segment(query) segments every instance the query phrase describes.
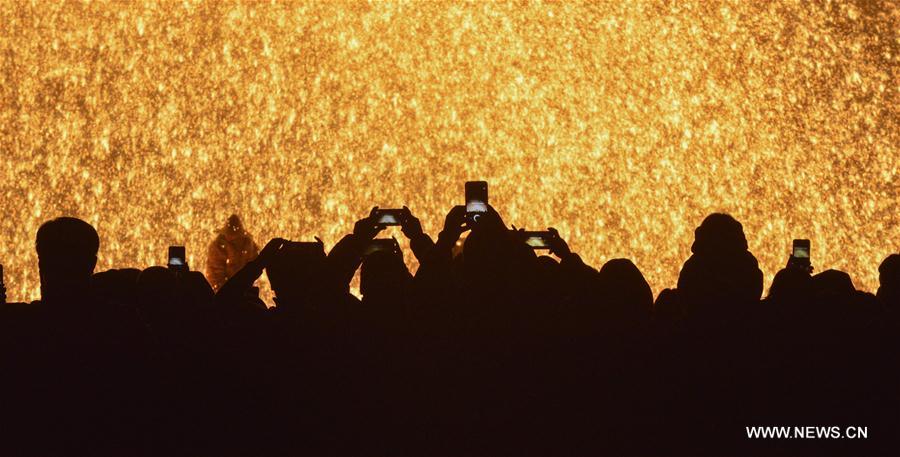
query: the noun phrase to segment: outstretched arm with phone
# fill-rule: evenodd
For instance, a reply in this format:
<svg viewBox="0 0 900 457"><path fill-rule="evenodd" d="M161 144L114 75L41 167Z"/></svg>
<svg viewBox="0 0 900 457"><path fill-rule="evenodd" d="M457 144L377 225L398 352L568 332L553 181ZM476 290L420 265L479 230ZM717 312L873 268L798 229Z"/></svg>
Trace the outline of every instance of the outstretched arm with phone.
<svg viewBox="0 0 900 457"><path fill-rule="evenodd" d="M549 227L547 232L551 235L548 239L551 254L556 255L560 260L560 268L565 272L564 276L577 285L587 284L595 279L598 271L592 267L584 263L578 254L572 252L566 241L561 237L555 228Z"/></svg>
<svg viewBox="0 0 900 457"><path fill-rule="evenodd" d="M215 300L217 304L224 305L237 305L244 297L246 293L260 277L266 267L268 267L272 260L285 244L286 240L279 238L275 238L270 241L266 245L255 259L249 262L231 278L221 286L216 294Z"/></svg>

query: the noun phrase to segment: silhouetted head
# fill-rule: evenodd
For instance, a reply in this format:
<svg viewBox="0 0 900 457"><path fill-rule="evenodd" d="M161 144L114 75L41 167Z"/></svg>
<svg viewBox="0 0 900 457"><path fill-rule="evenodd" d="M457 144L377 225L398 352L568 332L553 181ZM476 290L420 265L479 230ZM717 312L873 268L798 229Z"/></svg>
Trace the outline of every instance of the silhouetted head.
<svg viewBox="0 0 900 457"><path fill-rule="evenodd" d="M473 230L466 239L463 249L462 260L465 279L469 286L473 286L477 289L501 289L510 285L518 274L524 265L533 265L534 253L529 251L531 258L528 263L524 263L527 246L519 246L509 235L505 229L498 230L494 227L486 226Z"/></svg>
<svg viewBox="0 0 900 457"><path fill-rule="evenodd" d="M768 299L783 302L795 302L799 300L804 300L810 297L812 292L812 279L808 272L797 268L785 268L776 273L769 291Z"/></svg>
<svg viewBox="0 0 900 457"><path fill-rule="evenodd" d="M114 304L132 306L136 304L136 295L137 281L141 271L137 269L130 268L128 269L115 269L97 273L92 276L92 289L97 297Z"/></svg>
<svg viewBox="0 0 900 457"><path fill-rule="evenodd" d="M759 300L762 294L763 284L763 276L756 259L747 249L747 243L741 224L729 215L716 213L707 217L695 231L695 240L691 248L693 254L683 265L678 282L678 288L686 304L713 303L746 303Z"/></svg>
<svg viewBox="0 0 900 457"><path fill-rule="evenodd" d="M327 268L327 258L324 250L324 246L320 243L302 243L288 242L274 257L266 270L272 288L276 295L275 300L280 307L299 305L315 300L332 291L331 287L333 282Z"/></svg>
<svg viewBox="0 0 900 457"><path fill-rule="evenodd" d="M387 300L402 300L405 296L411 283L412 277L403 260L402 255L386 251L377 251L366 256L362 262L360 276L360 291L365 299L378 301Z"/></svg>
<svg viewBox="0 0 900 457"><path fill-rule="evenodd" d="M728 214L714 213L706 217L699 227L695 231L695 238L690 251L695 254L712 254L742 252L747 250L748 246L741 223Z"/></svg>
<svg viewBox="0 0 900 457"><path fill-rule="evenodd" d="M191 306L199 308L207 308L212 305L215 294L211 286L203 273L196 271L189 271L181 274L179 278L179 290L182 297L182 301L187 306Z"/></svg>
<svg viewBox="0 0 900 457"><path fill-rule="evenodd" d="M817 274L812 277L812 286L817 299L821 300L837 302L844 302L852 299L856 290L849 275L842 271L831 269Z"/></svg>
<svg viewBox="0 0 900 457"><path fill-rule="evenodd" d="M92 273L96 265L99 246L99 237L95 229L89 224L79 219L67 217L62 217L44 223L37 232L36 245L39 263L42 299L57 298L65 299L68 294L83 294L89 287Z"/></svg>
<svg viewBox="0 0 900 457"><path fill-rule="evenodd" d="M138 306L145 318L152 322L172 319L175 313L176 291L176 280L174 272L167 268L159 266L152 266L141 272L137 280Z"/></svg>
<svg viewBox="0 0 900 457"><path fill-rule="evenodd" d="M599 282L602 306L606 307L609 314L617 320L623 320L628 323L635 324L648 321L653 305L653 294L649 285L636 265L628 259L614 259L607 262L599 271Z"/></svg>
<svg viewBox="0 0 900 457"><path fill-rule="evenodd" d="M894 307L900 306L900 254L892 254L883 261L879 267L879 287L877 293L877 297L884 305Z"/></svg>

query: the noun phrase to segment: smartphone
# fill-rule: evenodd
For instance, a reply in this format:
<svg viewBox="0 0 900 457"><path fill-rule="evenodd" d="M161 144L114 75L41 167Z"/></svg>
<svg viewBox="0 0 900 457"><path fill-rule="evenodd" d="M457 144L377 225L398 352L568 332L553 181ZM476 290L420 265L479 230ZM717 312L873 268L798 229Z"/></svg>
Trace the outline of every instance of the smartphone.
<svg viewBox="0 0 900 457"><path fill-rule="evenodd" d="M168 249L168 262L167 264L170 269L177 270L187 270L188 268L186 257L186 252L184 246L170 246Z"/></svg>
<svg viewBox="0 0 900 457"><path fill-rule="evenodd" d="M487 212L488 202L488 186L486 181L471 181L465 183L466 213L473 221L477 221L479 215Z"/></svg>
<svg viewBox="0 0 900 457"><path fill-rule="evenodd" d="M387 226L397 226L401 225L403 209L378 209L375 214L376 223L380 225Z"/></svg>
<svg viewBox="0 0 900 457"><path fill-rule="evenodd" d="M810 241L807 239L794 239L793 242L793 247L791 257L797 260L809 262L810 260Z"/></svg>
<svg viewBox="0 0 900 457"><path fill-rule="evenodd" d="M550 231L526 231L521 234L524 238L526 244L534 250L547 250L551 249L551 240L555 237Z"/></svg>
<svg viewBox="0 0 900 457"><path fill-rule="evenodd" d="M401 250L399 244L395 238L390 238L386 239L373 239L366 247L363 253L363 257L366 257L376 252L388 252L392 254L399 255L401 254Z"/></svg>

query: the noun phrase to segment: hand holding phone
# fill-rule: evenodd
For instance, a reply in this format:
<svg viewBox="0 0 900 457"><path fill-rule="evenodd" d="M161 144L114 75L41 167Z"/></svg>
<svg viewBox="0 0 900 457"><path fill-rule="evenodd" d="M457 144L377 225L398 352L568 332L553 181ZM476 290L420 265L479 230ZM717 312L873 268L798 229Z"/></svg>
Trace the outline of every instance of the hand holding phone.
<svg viewBox="0 0 900 457"><path fill-rule="evenodd" d="M516 231L515 236L524 241L524 243L534 250L551 250L554 245L554 239L556 236L552 231Z"/></svg>
<svg viewBox="0 0 900 457"><path fill-rule="evenodd" d="M258 266L265 269L277 255L287 241L282 238L273 238L262 249L255 260Z"/></svg>
<svg viewBox="0 0 900 457"><path fill-rule="evenodd" d="M465 184L466 211L467 217L473 222L477 222L480 217L488 211L488 185L486 181L470 181Z"/></svg>
<svg viewBox="0 0 900 457"><path fill-rule="evenodd" d="M185 246L170 246L168 250L168 260L167 264L169 269L177 271L188 271L189 268L187 264Z"/></svg>
<svg viewBox="0 0 900 457"><path fill-rule="evenodd" d="M403 206L402 211L403 211L401 221L401 229L403 233L407 238L412 239L423 234L423 232L420 220L413 215L407 206Z"/></svg>
<svg viewBox="0 0 900 457"><path fill-rule="evenodd" d="M367 240L373 239L384 227L377 222L379 213L379 209L376 205L370 212L369 216L357 221L354 226L353 233L359 238Z"/></svg>
<svg viewBox="0 0 900 457"><path fill-rule="evenodd" d="M556 229L552 227L548 227L548 232L553 236L549 239L551 246L551 253L562 259L563 258L571 255L572 253L566 241L561 237Z"/></svg>
<svg viewBox="0 0 900 457"><path fill-rule="evenodd" d="M788 268L797 268L812 273L810 246L810 241L807 239L795 239L793 242L792 251L788 261Z"/></svg>
<svg viewBox="0 0 900 457"><path fill-rule="evenodd" d="M451 237L454 242L459 239L460 235L472 227L467 223L469 222L465 206L457 205L452 208L448 213L445 219L444 227L439 237L440 238L446 236Z"/></svg>

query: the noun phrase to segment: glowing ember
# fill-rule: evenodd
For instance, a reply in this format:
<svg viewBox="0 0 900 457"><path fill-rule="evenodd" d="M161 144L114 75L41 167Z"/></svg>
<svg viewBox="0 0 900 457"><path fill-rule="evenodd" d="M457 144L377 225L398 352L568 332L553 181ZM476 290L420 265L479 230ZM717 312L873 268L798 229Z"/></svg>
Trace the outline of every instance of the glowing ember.
<svg viewBox="0 0 900 457"><path fill-rule="evenodd" d="M37 298L39 285L33 239L40 222L64 214L82 217L97 227L103 240L98 268L164 264L168 244L187 244L191 266L203 269L207 244L231 212L240 213L260 243L275 235L304 240L319 235L330 247L372 206L409 205L435 235L448 208L462 202L464 180L488 179L492 202L510 223L536 230L552 224L596 267L612 257L632 257L656 291L674 284L698 223L711 211L727 211L740 220L768 281L785 262L793 238L810 238L816 269L837 268L850 272L859 287L874 291L879 261L898 248L898 58L899 11L895 2L712 2L531 3L519 5L472 2L253 4L198 3L0 2L0 209L3 213L0 252L12 301Z"/></svg>

